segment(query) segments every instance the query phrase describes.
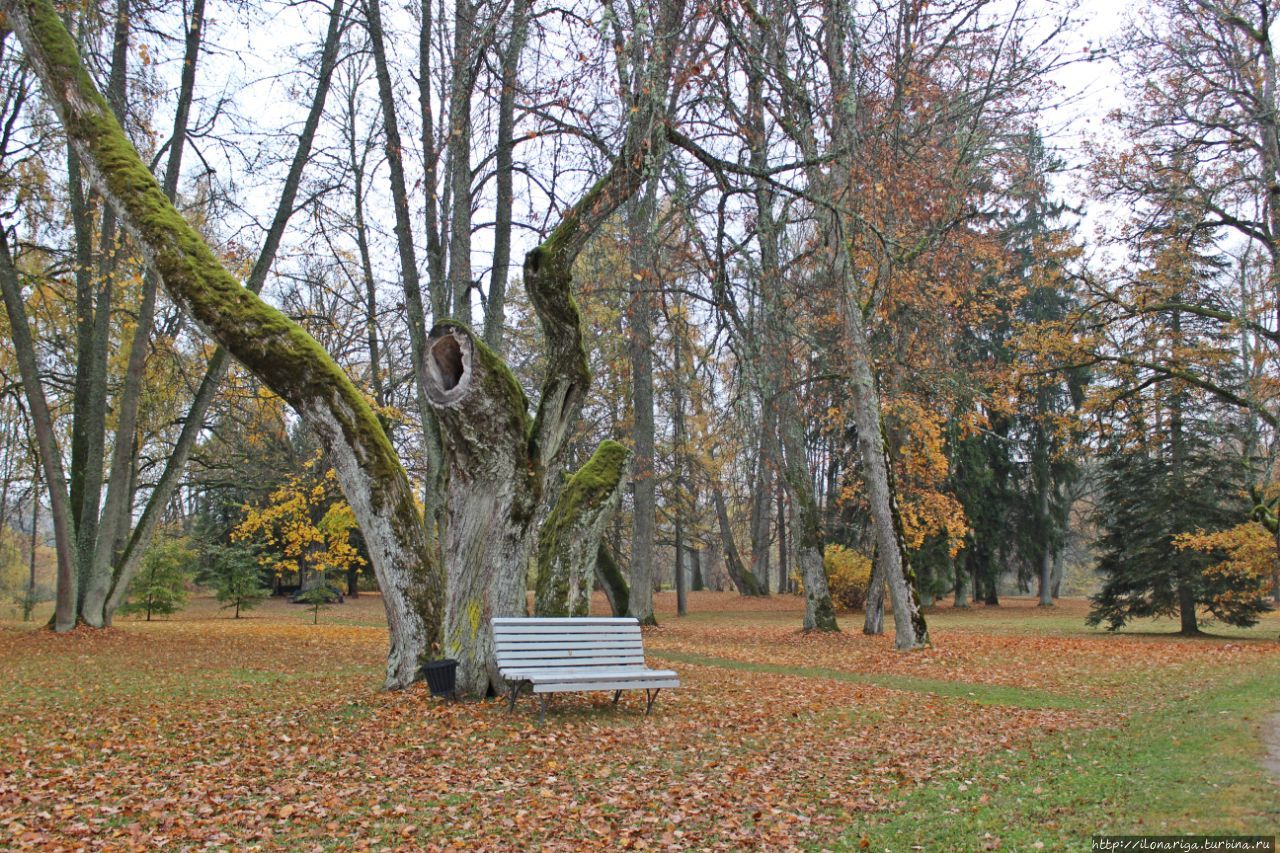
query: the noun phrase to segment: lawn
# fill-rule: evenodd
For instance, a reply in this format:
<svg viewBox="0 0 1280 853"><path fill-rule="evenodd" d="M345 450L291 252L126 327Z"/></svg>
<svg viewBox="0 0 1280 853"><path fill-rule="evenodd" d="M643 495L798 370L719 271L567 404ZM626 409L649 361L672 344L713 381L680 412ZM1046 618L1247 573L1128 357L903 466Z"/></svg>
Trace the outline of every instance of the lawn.
<svg viewBox="0 0 1280 853"><path fill-rule="evenodd" d="M1071 600L1047 612L1022 599L960 613L944 606L929 613L935 646L921 653L896 654L889 637L865 638L855 615L844 616L841 636L806 636L797 631L802 603L790 598L751 602L729 594L692 594L689 617L676 620L670 594L658 596L661 627L645 632L653 662L679 670L684 687L663 694L649 719L634 694L612 710L605 694L559 696L541 729L531 701L509 714L501 702L445 704L420 687L395 695L378 692L386 640L380 601L373 595L322 612L317 626L306 609L275 600L237 621L202 597L173 619L59 636L12 621L0 622L0 848L148 848L162 844L229 849L463 848L467 849L570 848L973 850L1088 849L1091 833L1275 833L1280 823L1280 784L1263 769L1262 729L1280 708L1280 616L1272 614L1257 628L1191 640L1172 636L1172 623L1149 622L1114 636L1084 627L1085 603Z"/></svg>

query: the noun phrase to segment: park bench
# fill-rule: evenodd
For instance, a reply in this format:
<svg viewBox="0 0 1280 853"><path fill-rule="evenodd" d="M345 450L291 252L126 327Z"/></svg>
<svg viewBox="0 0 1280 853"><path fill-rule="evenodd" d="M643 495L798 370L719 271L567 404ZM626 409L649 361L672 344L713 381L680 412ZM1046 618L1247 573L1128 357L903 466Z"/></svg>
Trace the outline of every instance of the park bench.
<svg viewBox="0 0 1280 853"><path fill-rule="evenodd" d="M617 705L622 690L645 689L647 717L660 690L680 686L674 671L649 669L645 666L640 625L635 618L552 618L494 617L492 621L497 662L501 677L510 685L509 710L514 711L519 692L525 685L541 697L539 723L543 723L550 694L559 692L614 691L613 704Z"/></svg>

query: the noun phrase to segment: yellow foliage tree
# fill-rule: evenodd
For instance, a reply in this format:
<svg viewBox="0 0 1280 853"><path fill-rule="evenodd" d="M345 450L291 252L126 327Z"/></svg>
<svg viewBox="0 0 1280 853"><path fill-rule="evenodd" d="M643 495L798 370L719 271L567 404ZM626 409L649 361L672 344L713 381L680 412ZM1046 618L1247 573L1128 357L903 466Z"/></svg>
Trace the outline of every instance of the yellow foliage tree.
<svg viewBox="0 0 1280 853"><path fill-rule="evenodd" d="M320 453L305 465L302 473L291 477L271 494L263 506L244 505L244 519L232 531L232 539L241 542L256 542L265 546L259 558L260 564L273 570L278 580L295 574L305 589L321 578L332 578L358 571L367 563L351 542L351 532L356 526L354 514L347 502L341 498L335 472L331 468L319 473Z"/></svg>

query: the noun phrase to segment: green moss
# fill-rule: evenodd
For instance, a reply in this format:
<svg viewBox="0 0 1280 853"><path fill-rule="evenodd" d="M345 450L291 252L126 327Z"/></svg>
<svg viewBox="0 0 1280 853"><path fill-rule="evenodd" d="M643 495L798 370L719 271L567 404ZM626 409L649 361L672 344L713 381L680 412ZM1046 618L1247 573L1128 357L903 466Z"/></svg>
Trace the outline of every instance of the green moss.
<svg viewBox="0 0 1280 853"><path fill-rule="evenodd" d="M568 607L569 572L554 572L552 566L564 547L562 540L565 534L573 531L584 514L597 509L616 494L623 477L630 452L624 445L614 441L603 441L593 455L569 480L542 528L538 546L536 598L539 603L539 615L586 615L549 611Z"/></svg>

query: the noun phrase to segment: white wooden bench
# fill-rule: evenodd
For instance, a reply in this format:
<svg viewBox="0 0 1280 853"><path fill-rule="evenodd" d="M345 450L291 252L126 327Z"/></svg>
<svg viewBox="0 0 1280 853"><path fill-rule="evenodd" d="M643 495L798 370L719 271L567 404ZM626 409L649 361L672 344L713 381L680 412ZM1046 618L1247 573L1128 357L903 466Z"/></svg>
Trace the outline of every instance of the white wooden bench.
<svg viewBox="0 0 1280 853"><path fill-rule="evenodd" d="M649 669L645 666L640 627L635 618L546 618L496 617L492 620L497 663L501 677L510 685L509 710L514 711L519 692L527 683L535 694L542 695L539 722L543 722L550 694L558 692L597 691L614 690L613 702L616 706L623 689L645 689L647 717L660 690L680 686L674 671Z"/></svg>

